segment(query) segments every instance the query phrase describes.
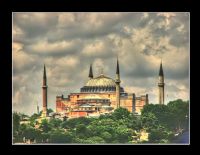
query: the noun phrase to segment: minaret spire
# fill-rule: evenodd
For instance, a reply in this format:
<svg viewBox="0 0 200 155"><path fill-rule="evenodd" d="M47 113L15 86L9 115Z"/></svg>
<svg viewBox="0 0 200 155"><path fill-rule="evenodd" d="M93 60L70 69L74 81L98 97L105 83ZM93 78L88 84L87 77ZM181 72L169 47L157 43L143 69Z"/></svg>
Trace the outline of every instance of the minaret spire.
<svg viewBox="0 0 200 155"><path fill-rule="evenodd" d="M44 65L43 78L43 85L46 85L47 80L46 75L46 68L44 63Z"/></svg>
<svg viewBox="0 0 200 155"><path fill-rule="evenodd" d="M159 73L159 76L164 76L162 65L162 60L161 60Z"/></svg>
<svg viewBox="0 0 200 155"><path fill-rule="evenodd" d="M118 56L117 59L117 63L116 74L120 74L119 71L119 67Z"/></svg>
<svg viewBox="0 0 200 155"><path fill-rule="evenodd" d="M162 64L162 60L161 60L159 72L159 76L158 87L158 103L160 104L164 104L164 84L165 86L164 80L164 76Z"/></svg>
<svg viewBox="0 0 200 155"><path fill-rule="evenodd" d="M120 78L119 66L118 57L117 58L117 62L116 73L116 77L115 81L116 85L116 107L119 108L120 106L120 81L121 83Z"/></svg>
<svg viewBox="0 0 200 155"><path fill-rule="evenodd" d="M93 77L92 64L90 64L89 77L88 75L89 78L93 78Z"/></svg>

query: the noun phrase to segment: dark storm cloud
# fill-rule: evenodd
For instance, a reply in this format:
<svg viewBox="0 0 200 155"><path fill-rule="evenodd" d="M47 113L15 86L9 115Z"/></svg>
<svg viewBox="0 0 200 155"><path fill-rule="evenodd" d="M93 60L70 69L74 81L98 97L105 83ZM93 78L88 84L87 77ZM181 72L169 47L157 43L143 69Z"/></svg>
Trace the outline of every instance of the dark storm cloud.
<svg viewBox="0 0 200 155"><path fill-rule="evenodd" d="M33 113L33 109L36 109L36 100L42 107L41 91L43 68L43 64L46 64L48 84L48 104L50 108L55 108L55 103L56 95L62 95L67 96L70 92L78 91L88 80L89 65L92 63L93 67L94 76L98 76L100 72L100 68L103 68L104 74L115 79L116 60L117 54L119 58L122 86L132 93L135 92L137 96L148 93L151 102L155 103L157 95L156 92L159 67L161 56L163 60L165 79L167 81L166 86L170 99L174 99L178 97L187 98L187 92L186 88L189 88L188 80L189 72L189 67L188 63L189 57L188 51L189 45L189 19L188 14L182 13L13 13L13 76L13 109L19 111L26 113Z"/></svg>
<svg viewBox="0 0 200 155"><path fill-rule="evenodd" d="M148 66L150 65L143 63L145 62L138 62L140 63L136 63L138 64L133 66L135 67L133 67L129 70L127 71L125 67L124 70L126 71L125 76L137 78L146 78L151 77L157 74L157 72L156 72L157 70L155 70L154 66Z"/></svg>
<svg viewBox="0 0 200 155"><path fill-rule="evenodd" d="M131 14L133 13L123 13L123 15L120 13L116 13L111 15L104 13L92 13L88 14L70 13L51 13L50 15L43 13L32 13L26 14L28 13L14 13L13 21L16 27L20 28L23 32L23 36L21 33L21 37L25 37L21 39L19 34L14 37L15 41L23 41L27 43L39 39L46 37L49 41L49 42L53 41L64 40L70 40L79 38L80 39L88 39L100 37L105 36L112 33L119 33L125 21L128 25L137 24L139 19L142 17L140 13ZM70 21L69 18L74 18Z"/></svg>
<svg viewBox="0 0 200 155"><path fill-rule="evenodd" d="M179 80L180 79L184 79L188 78L189 72L189 68L187 65L187 67L179 69L174 69L166 68L165 70L166 74L165 72L166 78Z"/></svg>
<svg viewBox="0 0 200 155"><path fill-rule="evenodd" d="M41 69L41 65L44 63L39 60L35 59L36 60L32 61L29 63L25 65L18 67L17 64L18 62L13 61L13 73L14 75L18 75L27 71L27 72L31 72L29 71L33 72L37 71Z"/></svg>
<svg viewBox="0 0 200 155"><path fill-rule="evenodd" d="M50 31L55 28L56 25L58 21L58 17L57 14L51 13L45 14L47 13L14 13L13 16L13 21L16 25L17 26L22 30L25 35L25 37L30 39L33 38L37 38L41 36L45 35Z"/></svg>

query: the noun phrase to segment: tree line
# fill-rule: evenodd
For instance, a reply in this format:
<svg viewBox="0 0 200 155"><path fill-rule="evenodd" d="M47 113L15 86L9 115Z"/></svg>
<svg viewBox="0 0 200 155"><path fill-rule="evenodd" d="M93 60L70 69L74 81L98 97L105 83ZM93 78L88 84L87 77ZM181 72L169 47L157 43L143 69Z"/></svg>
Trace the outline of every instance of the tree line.
<svg viewBox="0 0 200 155"><path fill-rule="evenodd" d="M121 107L117 109L112 113L104 115L101 115L97 118L93 117L89 118L84 117L62 120L53 118L48 121L44 119L39 125L36 120L40 117L40 114L34 114L31 116L29 118L30 123L26 124L19 124L25 115L19 113L13 112L13 142L23 142L24 138L34 140L38 143L82 143L87 144L110 143L167 143L172 143L176 137L175 135L187 130L189 126L189 101L183 101L180 99L174 101L170 101L167 105L151 104L145 105L140 115L136 115L130 112L126 109ZM148 134L148 140L146 141L134 140L134 137L139 137L138 133L142 131L146 131ZM38 126L36 129L36 124Z"/></svg>

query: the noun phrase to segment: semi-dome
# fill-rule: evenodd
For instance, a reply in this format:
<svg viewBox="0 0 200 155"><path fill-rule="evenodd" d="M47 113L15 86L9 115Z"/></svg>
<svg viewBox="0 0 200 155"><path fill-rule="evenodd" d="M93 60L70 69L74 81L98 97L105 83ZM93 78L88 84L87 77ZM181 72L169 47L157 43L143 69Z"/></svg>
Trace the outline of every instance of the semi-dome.
<svg viewBox="0 0 200 155"><path fill-rule="evenodd" d="M115 81L111 78L104 76L106 75L101 74L101 75L95 78L91 78L86 84L85 86L94 86L92 87L100 86L107 87L105 86L113 87L111 86L115 87L116 83L115 85Z"/></svg>

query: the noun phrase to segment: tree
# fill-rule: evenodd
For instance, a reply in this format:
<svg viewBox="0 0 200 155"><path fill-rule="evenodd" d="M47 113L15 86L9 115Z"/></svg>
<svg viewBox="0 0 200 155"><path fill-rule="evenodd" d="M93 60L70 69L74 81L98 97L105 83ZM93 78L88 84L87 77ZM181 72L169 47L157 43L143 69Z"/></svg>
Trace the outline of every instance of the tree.
<svg viewBox="0 0 200 155"><path fill-rule="evenodd" d="M130 112L125 108L120 107L118 108L114 111L112 115L114 119L118 120L119 119L123 119L131 117L130 116Z"/></svg>
<svg viewBox="0 0 200 155"><path fill-rule="evenodd" d="M151 112L147 112L149 113L143 113L143 116L142 114L141 119L142 127L147 129L150 130L153 128L157 127L159 123L158 122L158 118L155 116L156 115Z"/></svg>
<svg viewBox="0 0 200 155"><path fill-rule="evenodd" d="M40 115L35 113L30 117L30 119L28 120L33 121L34 121L40 117Z"/></svg>
<svg viewBox="0 0 200 155"><path fill-rule="evenodd" d="M115 131L115 137L119 144L120 143L127 143L132 139L131 135L132 137L132 130L131 130L125 126L120 125L120 126L117 127Z"/></svg>
<svg viewBox="0 0 200 155"><path fill-rule="evenodd" d="M50 108L46 110L48 111L47 112L48 114L53 112L54 111Z"/></svg>
<svg viewBox="0 0 200 155"><path fill-rule="evenodd" d="M90 132L90 135L97 136L101 134L102 132L106 131L110 133L114 133L114 131L116 127L117 125L118 127L118 122L114 120L107 118L109 119L99 119L93 121L93 123L92 121L88 127L87 127Z"/></svg>
<svg viewBox="0 0 200 155"><path fill-rule="evenodd" d="M22 120L25 118L29 118L29 116L23 113L19 113L21 121Z"/></svg>
<svg viewBox="0 0 200 155"><path fill-rule="evenodd" d="M90 137L86 139L76 138L75 138L74 142L76 143L89 144L96 144L105 143L105 140L104 142L103 138L96 136L92 137Z"/></svg>
<svg viewBox="0 0 200 155"><path fill-rule="evenodd" d="M135 116L131 113L128 118L123 119L119 120L118 119L118 123L122 124L120 125L125 125L129 128L137 130L140 130L142 128L141 124L142 126L141 120L139 116Z"/></svg>
<svg viewBox="0 0 200 155"><path fill-rule="evenodd" d="M34 127L34 126L36 122L36 121L40 116L41 115L35 113L30 117L29 122L30 120L30 125Z"/></svg>
<svg viewBox="0 0 200 155"><path fill-rule="evenodd" d="M78 124L76 127L76 134L86 135L87 131L86 133L87 129L86 126L83 124Z"/></svg>
<svg viewBox="0 0 200 155"><path fill-rule="evenodd" d="M43 119L41 125L40 124L40 129L42 129L42 131L46 133L50 131L52 128L51 126L46 119Z"/></svg>
<svg viewBox="0 0 200 155"><path fill-rule="evenodd" d="M106 114L101 114L98 119L109 119L107 118L112 119L113 119L113 115L110 113Z"/></svg>
<svg viewBox="0 0 200 155"><path fill-rule="evenodd" d="M170 141L173 137L173 132L169 130L165 127L161 125L158 125L156 128L152 128L149 135L149 142L154 143L169 143Z"/></svg>
<svg viewBox="0 0 200 155"><path fill-rule="evenodd" d="M105 140L104 142L103 138L96 136L92 137L91 137L87 139L87 143L88 142L92 144L94 144L105 143Z"/></svg>
<svg viewBox="0 0 200 155"><path fill-rule="evenodd" d="M61 126L66 129L69 128L67 129L74 128L78 125L81 124L83 124L87 126L93 119L88 118L84 117L78 117L80 118L75 118L64 121L63 122Z"/></svg>
<svg viewBox="0 0 200 155"><path fill-rule="evenodd" d="M24 131L22 136L26 138L26 139L35 140L40 139L41 132L38 130L30 126L27 126L27 127Z"/></svg>
<svg viewBox="0 0 200 155"><path fill-rule="evenodd" d="M67 129L68 127L68 120L65 120L60 124L61 128Z"/></svg>
<svg viewBox="0 0 200 155"><path fill-rule="evenodd" d="M47 108L47 114L54 112L50 107L48 110ZM39 116L41 116L43 111L42 110L39 112Z"/></svg>
<svg viewBox="0 0 200 155"><path fill-rule="evenodd" d="M171 128L171 124L173 123L171 123L173 116L168 106L159 104L147 104L149 105L145 105L142 111L141 116L144 116L148 114L146 113L150 113L154 115L157 119L158 123L164 125L164 126L169 128L170 126Z"/></svg>
<svg viewBox="0 0 200 155"><path fill-rule="evenodd" d="M41 133L40 142L44 142L42 143L46 142L49 142L50 137L50 133L41 132L43 133Z"/></svg>
<svg viewBox="0 0 200 155"><path fill-rule="evenodd" d="M177 130L183 129L187 129L189 124L189 118L188 120L189 114L189 101L183 101L180 99L174 101L170 101L167 105L173 115L173 124Z"/></svg>
<svg viewBox="0 0 200 155"><path fill-rule="evenodd" d="M16 135L19 130L20 122L20 115L16 112L14 112L13 115L13 133Z"/></svg>
<svg viewBox="0 0 200 155"><path fill-rule="evenodd" d="M72 137L73 137L71 133L64 132L61 130L54 130L56 131L52 131L50 134L50 142L53 143L71 143L72 141Z"/></svg>
<svg viewBox="0 0 200 155"><path fill-rule="evenodd" d="M110 132L104 131L106 132L102 132L100 136L102 138L103 138L106 143L111 143L113 139L112 134L108 133Z"/></svg>
<svg viewBox="0 0 200 155"><path fill-rule="evenodd" d="M51 127L55 128L59 128L61 125L62 121L59 119L54 119L54 118L50 120L49 123Z"/></svg>

